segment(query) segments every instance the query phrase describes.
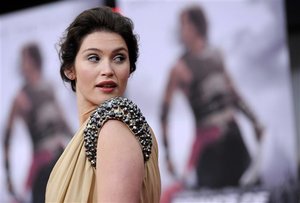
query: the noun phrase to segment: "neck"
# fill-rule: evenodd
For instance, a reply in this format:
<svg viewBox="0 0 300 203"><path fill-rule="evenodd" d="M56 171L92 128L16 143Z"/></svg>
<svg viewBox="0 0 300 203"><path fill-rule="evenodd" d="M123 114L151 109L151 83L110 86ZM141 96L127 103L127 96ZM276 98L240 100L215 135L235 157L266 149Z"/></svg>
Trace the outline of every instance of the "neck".
<svg viewBox="0 0 300 203"><path fill-rule="evenodd" d="M205 41L203 39L199 38L195 40L194 39L193 43L191 43L189 47L189 51L193 54L201 54L204 49L206 45Z"/></svg>
<svg viewBox="0 0 300 203"><path fill-rule="evenodd" d="M34 73L31 73L29 81L28 79L28 84L31 86L35 86L39 84L41 78L41 74L38 72L33 72Z"/></svg>
<svg viewBox="0 0 300 203"><path fill-rule="evenodd" d="M77 106L79 117L80 126L88 119L91 114L96 108L97 107L96 105L92 105L85 101L81 95L77 93L76 92L77 102Z"/></svg>

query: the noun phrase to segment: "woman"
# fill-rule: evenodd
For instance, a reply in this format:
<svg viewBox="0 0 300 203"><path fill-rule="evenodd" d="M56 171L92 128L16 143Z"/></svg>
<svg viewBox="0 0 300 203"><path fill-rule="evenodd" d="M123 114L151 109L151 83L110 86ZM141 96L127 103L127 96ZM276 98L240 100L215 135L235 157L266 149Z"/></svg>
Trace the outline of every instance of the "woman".
<svg viewBox="0 0 300 203"><path fill-rule="evenodd" d="M130 19L114 12L109 7L101 7L87 10L81 13L67 28L65 37L61 41L60 57L62 62L60 71L63 80L70 83L72 88L76 93L79 116L80 128L54 167L48 182L45 202L159 202L160 196L160 176L158 164L158 152L156 140L154 135L137 106L127 99L123 97L130 74L135 71L138 54L137 36L133 34L133 24Z"/></svg>
<svg viewBox="0 0 300 203"><path fill-rule="evenodd" d="M235 89L229 76L226 71L221 53L209 45L208 40L208 27L205 15L202 9L198 6L192 6L183 10L180 16L181 28L181 38L186 52L179 59L171 70L163 101L161 119L164 141L166 152L166 163L171 174L176 175L174 168L169 155L167 128L168 122L167 118L172 99L173 93L178 90L182 92L187 98L193 112L196 123L196 135L188 162L180 182L167 189L163 199L163 203L169 201L172 194L181 189L188 176L194 173L196 174L196 184L192 186L198 188L202 187L217 188L228 186L238 186L240 177L249 165L250 158L246 147L241 136L241 133L234 117L236 111L242 111L249 119L253 125L257 138L260 138L261 132L261 128L253 113L248 108Z"/></svg>
<svg viewBox="0 0 300 203"><path fill-rule="evenodd" d="M63 115L55 96L54 90L49 82L42 77L42 56L38 45L34 42L31 42L24 45L21 52L21 72L24 79L24 84L20 91L17 94L13 102L6 127L4 143L4 151L8 190L13 196L21 201L28 201L28 199L32 198L32 202L39 202L44 201L44 197L46 186L45 181L40 181L43 179L47 179L50 173L41 173L41 171L52 166L51 163L61 152L65 145L70 139L72 133ZM10 144L11 137L15 134L12 133L15 121L19 119L23 121L28 130L33 149L33 154L32 161L24 190L24 194L16 194L12 185L10 174L11 169L9 160Z"/></svg>

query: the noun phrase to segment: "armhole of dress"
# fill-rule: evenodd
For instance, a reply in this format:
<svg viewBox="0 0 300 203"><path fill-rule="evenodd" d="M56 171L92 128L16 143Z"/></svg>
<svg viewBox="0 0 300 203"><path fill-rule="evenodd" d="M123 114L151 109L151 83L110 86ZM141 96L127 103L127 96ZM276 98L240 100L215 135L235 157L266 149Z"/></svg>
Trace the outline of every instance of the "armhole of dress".
<svg viewBox="0 0 300 203"><path fill-rule="evenodd" d="M150 128L148 124L137 105L128 99L123 97L117 97L108 100L98 107L95 111L91 116L84 131L84 143L86 155L92 166L96 168L97 144L99 133L102 127L106 121L111 120L118 120L122 122L127 126L137 139L139 141L142 151L144 159L144 162L148 161L150 157L152 146L152 134Z"/></svg>

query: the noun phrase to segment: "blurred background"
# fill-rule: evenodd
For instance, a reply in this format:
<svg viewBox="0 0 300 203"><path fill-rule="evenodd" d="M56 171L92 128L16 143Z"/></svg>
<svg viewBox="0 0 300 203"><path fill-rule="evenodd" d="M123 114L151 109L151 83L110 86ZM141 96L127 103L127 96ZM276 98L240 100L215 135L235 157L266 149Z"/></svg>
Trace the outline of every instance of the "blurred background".
<svg viewBox="0 0 300 203"><path fill-rule="evenodd" d="M75 94L60 80L57 45L69 23L82 11L88 8L103 5L109 6L133 20L136 32L139 36L140 54L137 64L137 71L130 77L126 95L138 104L154 131L159 145L159 159L162 183L162 203L175 202L224 202L299 203L300 127L300 28L299 2L291 0L117 0L112 1L98 0L81 1L77 0L39 0L23 1L11 0L8 4L1 3L0 12L0 99L0 202L43 202L43 193L49 172L59 155L79 126L77 115ZM204 48L197 48L197 44L206 44Z"/></svg>

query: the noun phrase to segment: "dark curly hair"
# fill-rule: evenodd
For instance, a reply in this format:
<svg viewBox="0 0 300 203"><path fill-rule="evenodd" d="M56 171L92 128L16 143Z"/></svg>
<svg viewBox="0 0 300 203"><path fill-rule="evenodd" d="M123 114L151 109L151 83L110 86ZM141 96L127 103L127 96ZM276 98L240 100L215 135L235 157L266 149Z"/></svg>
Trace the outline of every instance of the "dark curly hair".
<svg viewBox="0 0 300 203"><path fill-rule="evenodd" d="M61 39L59 44L60 48L59 52L59 56L61 63L60 70L60 74L63 80L64 81L70 83L71 87L74 92L76 91L76 80L71 80L65 75L65 71L72 69L73 65L74 65L76 56L79 50L83 40L85 36L92 33L96 31L106 31L119 34L124 40L128 48L130 65L130 74L136 70L136 63L139 53L138 44L137 40L138 36L135 34L133 32L134 25L131 19L122 15L119 13L115 12L109 7L102 7L92 8L84 11L78 15L65 31L64 35Z"/></svg>

